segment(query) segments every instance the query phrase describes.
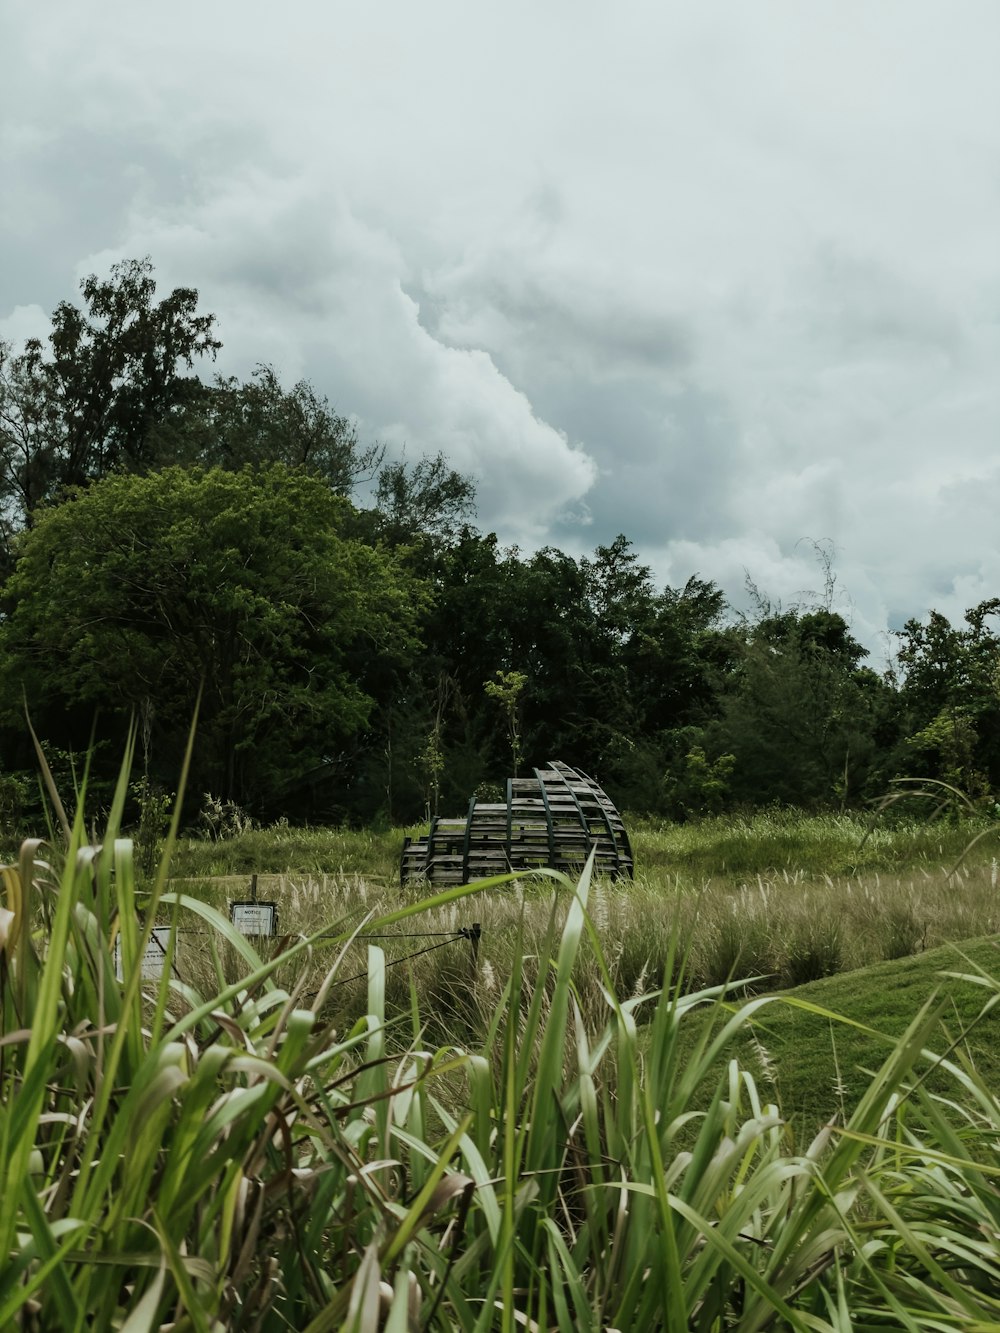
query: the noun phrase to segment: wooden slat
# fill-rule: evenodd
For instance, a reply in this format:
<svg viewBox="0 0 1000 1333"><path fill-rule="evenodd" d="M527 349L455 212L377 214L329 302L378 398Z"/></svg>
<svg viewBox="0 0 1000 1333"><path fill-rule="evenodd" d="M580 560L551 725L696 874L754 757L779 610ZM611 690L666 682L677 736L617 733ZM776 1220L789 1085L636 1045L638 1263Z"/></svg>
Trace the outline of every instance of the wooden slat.
<svg viewBox="0 0 1000 1333"><path fill-rule="evenodd" d="M424 877L437 884L461 883L514 869L552 865L559 868L579 867L593 849L598 872L631 876L633 871L632 851L623 821L611 801L594 780L558 761L551 761L527 777L509 778L505 803L471 801L466 818L434 818L427 839L418 839L404 846L400 861L401 877L405 882Z"/></svg>

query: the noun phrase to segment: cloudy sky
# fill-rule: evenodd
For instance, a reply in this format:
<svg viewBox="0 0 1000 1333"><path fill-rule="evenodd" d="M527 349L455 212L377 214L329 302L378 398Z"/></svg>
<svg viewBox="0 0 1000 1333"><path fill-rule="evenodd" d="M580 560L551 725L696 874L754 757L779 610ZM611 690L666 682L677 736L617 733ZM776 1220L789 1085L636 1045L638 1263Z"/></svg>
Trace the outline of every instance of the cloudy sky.
<svg viewBox="0 0 1000 1333"><path fill-rule="evenodd" d="M747 574L770 599L790 606L824 585L816 544L833 553L837 604L881 666L888 630L934 606L952 616L1000 590L1000 5L994 0L594 0L391 0L363 5L327 0L172 0L171 4L5 0L0 11L0 337L45 333L52 307L119 258L150 254L162 288L197 286L226 346L218 368L241 376L266 360L290 383L305 376L371 437L416 457L441 450L479 482L479 523L526 550L551 542L577 555L626 532L663 584L711 577L741 606Z"/></svg>

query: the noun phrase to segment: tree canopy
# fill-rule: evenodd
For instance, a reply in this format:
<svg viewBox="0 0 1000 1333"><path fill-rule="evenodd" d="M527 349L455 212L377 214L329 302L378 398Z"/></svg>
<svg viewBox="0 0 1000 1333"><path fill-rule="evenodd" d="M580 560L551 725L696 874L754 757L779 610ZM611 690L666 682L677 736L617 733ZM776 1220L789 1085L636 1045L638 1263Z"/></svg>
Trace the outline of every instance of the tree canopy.
<svg viewBox="0 0 1000 1333"><path fill-rule="evenodd" d="M214 320L188 286L158 298L151 261L138 258L82 280L80 304L59 303L48 338L0 348L0 771L0 780L25 788L24 696L46 741L64 751L86 749L98 706L102 736L140 717L146 760L168 786L175 780L196 696L203 692L194 784L264 813L314 818L413 819L430 807L461 810L477 787L495 788L511 769L562 758L598 777L620 807L682 818L769 802L821 805L864 802L899 774L942 778L987 801L1000 785L1000 598L985 600L955 626L936 610L899 631L897 672L875 672L837 604L831 547L814 543L826 586L813 605L775 608L754 587L755 614L736 618L718 586L693 574L680 588L660 587L625 533L579 558L552 547L524 554L474 526L476 485L439 454L391 459L306 380L286 388L274 366L260 364L249 378L198 376L221 347Z"/></svg>
<svg viewBox="0 0 1000 1333"><path fill-rule="evenodd" d="M159 419L150 429L147 453L153 465L216 466L231 470L274 463L303 468L322 478L337 495L348 495L360 481L370 480L382 463L383 451L378 444L361 445L355 422L333 411L327 399L305 380L285 390L274 367L260 364L247 382L221 377L190 396L181 409Z"/></svg>
<svg viewBox="0 0 1000 1333"><path fill-rule="evenodd" d="M21 542L17 567L5 590L6 619L0 630L4 698L15 699L23 687L30 707L51 719L52 709L146 715L162 762L174 772L199 691L202 695L196 777L204 788L240 802L266 804L268 795L334 763L340 747L367 722L374 701L365 688L366 662L373 656L401 662L412 647L419 592L390 555L343 536L349 506L318 479L300 470L276 466L232 472L171 467L146 476L112 476L74 494L67 503L41 511Z"/></svg>
<svg viewBox="0 0 1000 1333"><path fill-rule="evenodd" d="M148 448L153 427L199 395L202 384L189 373L198 357L214 357L221 344L214 334L215 316L197 313L198 291L178 287L158 303L151 261L147 258L115 264L106 280L91 274L80 283L84 308L62 301L54 311L47 349L39 339L30 339L18 353L8 344L0 344L0 502L9 524L26 520L39 504L56 496L63 488L80 485L118 470L144 470L150 463Z"/></svg>

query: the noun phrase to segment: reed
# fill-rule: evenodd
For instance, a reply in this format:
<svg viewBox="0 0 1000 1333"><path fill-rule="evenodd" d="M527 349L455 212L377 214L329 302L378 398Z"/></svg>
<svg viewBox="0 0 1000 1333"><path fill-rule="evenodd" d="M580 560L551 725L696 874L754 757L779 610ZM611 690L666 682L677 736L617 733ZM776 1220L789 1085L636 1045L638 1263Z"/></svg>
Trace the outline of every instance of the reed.
<svg viewBox="0 0 1000 1333"><path fill-rule="evenodd" d="M205 896L168 883L166 859L151 884L137 880L130 841L120 836L123 777L100 846L90 845L77 816L59 856L30 841L5 868L0 966L0 1328L411 1330L800 1329L993 1327L1000 1319L995 1143L1000 1135L1000 1105L940 1025L941 1000L923 1006L897 1041L868 1034L877 1070L844 1123L798 1142L766 1088L728 1051L774 999L763 995L733 1006L729 982L699 989L676 911L641 964L612 927L629 894L590 879L504 880L386 902L368 885L315 894L315 927L284 939L264 958ZM492 912L510 922L504 961L451 956L450 999L471 1040L433 1034L418 962L394 969L388 945L356 938ZM167 966L158 981L143 979L142 954L156 922L170 923ZM202 974L179 977L187 926L206 930ZM988 973L975 973L988 1023L1000 990ZM112 939L118 932L123 980L116 976Z"/></svg>

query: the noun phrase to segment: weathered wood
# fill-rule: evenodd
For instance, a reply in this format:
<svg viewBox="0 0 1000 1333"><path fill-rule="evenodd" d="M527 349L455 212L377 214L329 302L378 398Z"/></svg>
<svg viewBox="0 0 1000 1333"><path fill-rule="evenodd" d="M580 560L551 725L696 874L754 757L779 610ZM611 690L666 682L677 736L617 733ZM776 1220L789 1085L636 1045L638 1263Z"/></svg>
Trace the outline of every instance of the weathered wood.
<svg viewBox="0 0 1000 1333"><path fill-rule="evenodd" d="M633 854L623 820L610 799L593 779L561 762L551 761L528 777L510 778L504 803L471 801L466 818L434 818L426 837L405 842L399 867L403 883L425 880L440 885L460 884L514 870L547 866L571 872L579 870L593 849L597 871L614 877L633 876Z"/></svg>

